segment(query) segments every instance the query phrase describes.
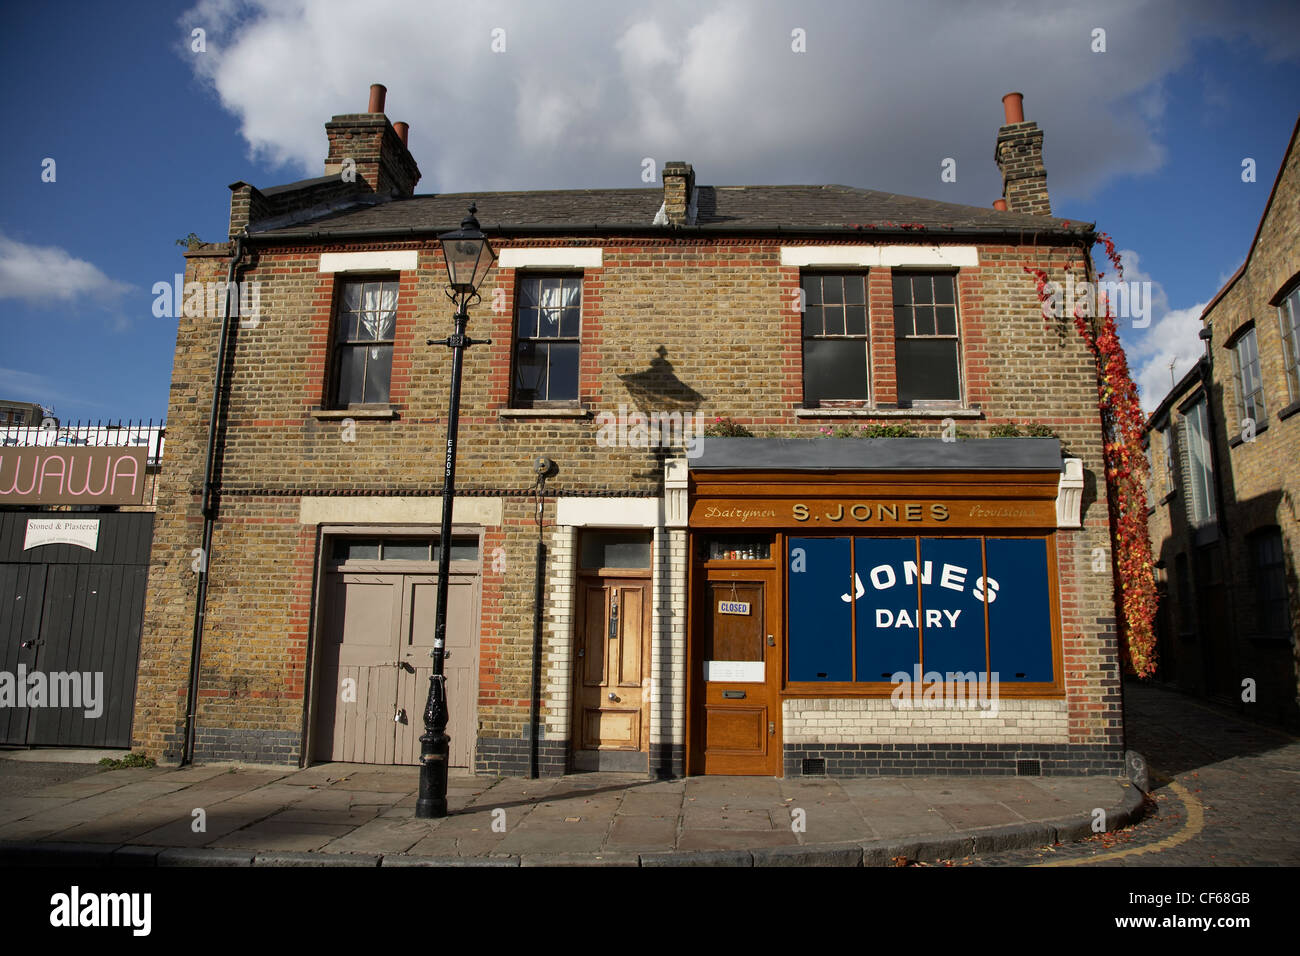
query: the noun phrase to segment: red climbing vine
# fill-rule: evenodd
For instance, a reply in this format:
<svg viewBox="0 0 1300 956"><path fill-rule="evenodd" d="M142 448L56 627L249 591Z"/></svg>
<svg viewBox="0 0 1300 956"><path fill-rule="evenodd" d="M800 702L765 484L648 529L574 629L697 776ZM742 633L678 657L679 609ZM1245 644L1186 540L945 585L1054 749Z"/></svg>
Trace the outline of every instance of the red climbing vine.
<svg viewBox="0 0 1300 956"><path fill-rule="evenodd" d="M1146 477L1148 465L1142 446L1143 419L1137 389L1130 372L1109 301L1098 301L1095 313L1085 308L1086 299L1072 310L1075 327L1093 354L1097 369L1098 401L1104 428L1103 454L1110 511L1118 633L1124 670L1142 678L1154 675L1156 668L1156 644L1154 626L1157 602L1147 518ZM1049 303L1055 306L1046 271L1026 265L1023 270L1036 277L1037 293L1047 316ZM1122 263L1111 236L1099 232L1096 237L1120 279L1124 276ZM1092 314L1099 316L1097 326L1091 319Z"/></svg>

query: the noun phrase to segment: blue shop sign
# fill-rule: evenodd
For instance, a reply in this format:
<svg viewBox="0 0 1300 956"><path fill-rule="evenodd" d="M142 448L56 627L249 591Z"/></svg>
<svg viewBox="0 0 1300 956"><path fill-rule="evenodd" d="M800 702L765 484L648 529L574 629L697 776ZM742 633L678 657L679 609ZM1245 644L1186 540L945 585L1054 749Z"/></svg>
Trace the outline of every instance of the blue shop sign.
<svg viewBox="0 0 1300 956"><path fill-rule="evenodd" d="M1048 539L976 537L921 537L789 538L787 660L789 682L888 682L896 672L997 672L1002 683L1050 683L1054 681Z"/></svg>

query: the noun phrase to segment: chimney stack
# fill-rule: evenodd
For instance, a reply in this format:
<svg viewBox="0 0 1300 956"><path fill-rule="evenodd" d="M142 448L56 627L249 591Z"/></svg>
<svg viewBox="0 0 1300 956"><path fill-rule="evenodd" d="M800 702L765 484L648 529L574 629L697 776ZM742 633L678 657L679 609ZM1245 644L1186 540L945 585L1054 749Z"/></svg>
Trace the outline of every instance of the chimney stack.
<svg viewBox="0 0 1300 956"><path fill-rule="evenodd" d="M325 175L349 176L354 169L356 182L363 183L378 195L402 198L411 196L420 178L418 166L407 146L408 126L403 122L392 126L384 114L387 88L381 84L371 84L368 112L336 115L325 125L330 150L325 160Z"/></svg>
<svg viewBox="0 0 1300 956"><path fill-rule="evenodd" d="M1023 93L1013 92L1003 96L1005 124L999 129L995 149L995 159L1003 179L1003 197L1011 212L1045 215L1051 215L1050 199L1046 184L1046 173L1042 157L1042 132L1035 122L1024 121Z"/></svg>
<svg viewBox="0 0 1300 956"><path fill-rule="evenodd" d="M662 171L664 198L664 212L671 225L690 225L693 219L692 201L695 183L695 175L691 164L681 161L670 161L665 164Z"/></svg>

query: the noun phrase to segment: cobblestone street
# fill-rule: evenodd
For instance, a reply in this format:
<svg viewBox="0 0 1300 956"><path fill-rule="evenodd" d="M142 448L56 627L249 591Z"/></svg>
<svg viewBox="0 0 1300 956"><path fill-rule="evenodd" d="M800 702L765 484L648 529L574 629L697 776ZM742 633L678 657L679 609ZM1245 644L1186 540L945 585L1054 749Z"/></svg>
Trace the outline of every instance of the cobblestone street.
<svg viewBox="0 0 1300 956"><path fill-rule="evenodd" d="M1171 691L1130 681L1125 684L1125 714L1129 748L1143 755L1150 766L1152 789L1145 818L1134 827L1072 844L975 856L955 861L954 865L1003 866L1047 865L1140 866L1275 866L1300 864L1300 740L1281 731L1246 721L1223 708Z"/></svg>

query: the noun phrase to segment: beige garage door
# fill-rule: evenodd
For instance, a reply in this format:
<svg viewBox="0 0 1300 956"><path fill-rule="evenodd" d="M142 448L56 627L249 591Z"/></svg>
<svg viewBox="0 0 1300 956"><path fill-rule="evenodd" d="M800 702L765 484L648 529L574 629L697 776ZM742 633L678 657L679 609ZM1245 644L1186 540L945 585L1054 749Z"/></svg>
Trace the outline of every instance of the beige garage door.
<svg viewBox="0 0 1300 956"><path fill-rule="evenodd" d="M334 542L330 567L326 573L314 755L317 760L417 765L428 691L436 613L436 539L339 539ZM451 766L471 767L477 724L476 717L479 584L476 539L454 539L449 587L446 672L450 719L447 730L451 738Z"/></svg>

